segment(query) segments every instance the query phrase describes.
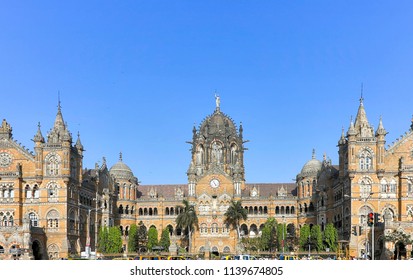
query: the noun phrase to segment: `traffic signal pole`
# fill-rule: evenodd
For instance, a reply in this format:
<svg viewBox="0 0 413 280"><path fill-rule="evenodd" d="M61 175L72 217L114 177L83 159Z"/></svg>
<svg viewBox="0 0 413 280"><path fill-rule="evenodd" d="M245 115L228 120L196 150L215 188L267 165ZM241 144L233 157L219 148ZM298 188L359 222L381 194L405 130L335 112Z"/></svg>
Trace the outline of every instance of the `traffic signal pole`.
<svg viewBox="0 0 413 280"><path fill-rule="evenodd" d="M374 230L375 222L373 222L372 227L372 247L371 245L372 250L371 254L372 258L373 261L374 259Z"/></svg>

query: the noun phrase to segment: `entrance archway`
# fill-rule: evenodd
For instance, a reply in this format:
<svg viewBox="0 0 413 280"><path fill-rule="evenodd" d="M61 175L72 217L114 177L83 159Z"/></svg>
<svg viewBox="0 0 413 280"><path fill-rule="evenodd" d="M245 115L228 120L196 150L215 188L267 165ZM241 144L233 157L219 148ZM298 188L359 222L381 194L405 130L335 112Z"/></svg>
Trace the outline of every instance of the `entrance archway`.
<svg viewBox="0 0 413 280"><path fill-rule="evenodd" d="M41 246L39 241L35 240L32 245L32 249L33 255L35 260L40 260L42 259Z"/></svg>
<svg viewBox="0 0 413 280"><path fill-rule="evenodd" d="M404 244L405 243L399 242L398 241L395 245L394 258L396 260L406 259L406 248Z"/></svg>

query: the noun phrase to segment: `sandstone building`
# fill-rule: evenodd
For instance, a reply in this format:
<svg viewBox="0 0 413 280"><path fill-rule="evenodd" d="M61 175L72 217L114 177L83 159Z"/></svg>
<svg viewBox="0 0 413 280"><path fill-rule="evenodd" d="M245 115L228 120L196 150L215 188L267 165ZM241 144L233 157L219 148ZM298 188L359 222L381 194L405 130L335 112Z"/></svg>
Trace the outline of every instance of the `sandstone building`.
<svg viewBox="0 0 413 280"><path fill-rule="evenodd" d="M129 227L142 221L147 228L154 226L161 232L165 228L169 229L173 242L179 242L184 230L177 227L175 220L181 210L178 206L184 198L195 205L199 221L199 228L192 237L192 253L234 253L238 252L236 232L224 224L224 214L232 200L241 200L243 207L248 210L248 219L241 224L241 235L253 238L258 236L267 218L274 217L278 222L285 223L288 237L297 236L303 224L320 225L323 230L327 223L334 223L339 232L339 239L346 245L350 255L361 257L374 251L375 258L391 258L394 252L409 258L411 245L385 239L396 230L411 236L413 232L413 123L403 136L390 146L385 146L387 133L380 118L376 131L369 123L362 98L355 121L351 122L347 133L343 130L338 142L339 164L334 166L325 155L322 161L317 159L315 153L298 174L295 183L246 183L245 178L243 125L237 126L231 118L221 111L219 96L213 113L205 118L199 127L192 130L191 158L187 172L188 181L181 185L140 185L132 170L123 162L122 153L117 163L108 168L105 158L102 164L89 169L83 166L83 148L79 135L74 142L63 117L59 103L54 125L44 139L39 125L34 138L34 152L19 145L13 138L11 125L4 119L0 128L0 258L31 256L35 259L58 259L87 250L95 251L98 229L103 226L120 226L126 250ZM379 223L373 228L367 226L367 216L369 212L379 213Z"/></svg>

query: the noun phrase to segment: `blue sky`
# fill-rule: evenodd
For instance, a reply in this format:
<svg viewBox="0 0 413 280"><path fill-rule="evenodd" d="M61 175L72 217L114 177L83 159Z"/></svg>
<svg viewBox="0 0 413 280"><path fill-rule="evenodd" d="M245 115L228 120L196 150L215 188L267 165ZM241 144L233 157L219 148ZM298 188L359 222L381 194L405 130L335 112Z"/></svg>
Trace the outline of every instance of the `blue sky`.
<svg viewBox="0 0 413 280"><path fill-rule="evenodd" d="M1 118L6 118L13 128L14 138L33 151L32 139L40 121L44 137L52 126L56 113L59 93L64 117L75 140L78 130L85 148L84 167L91 168L105 156L109 167L117 162L120 152L142 184L171 184L187 182L186 172L190 161L189 145L185 142L191 140L193 124L198 125L215 108L214 91L221 95L221 110L243 125L248 149L245 154L246 179L248 183L291 182L311 156L313 147L321 161L324 152L337 165L337 144L343 127L347 131L351 117L357 113L362 83L367 117L376 129L380 116L388 133L387 140L389 144L410 128L412 115L413 78L413 3L409 1L194 1L136 1L1 1L0 8L0 77Z"/></svg>

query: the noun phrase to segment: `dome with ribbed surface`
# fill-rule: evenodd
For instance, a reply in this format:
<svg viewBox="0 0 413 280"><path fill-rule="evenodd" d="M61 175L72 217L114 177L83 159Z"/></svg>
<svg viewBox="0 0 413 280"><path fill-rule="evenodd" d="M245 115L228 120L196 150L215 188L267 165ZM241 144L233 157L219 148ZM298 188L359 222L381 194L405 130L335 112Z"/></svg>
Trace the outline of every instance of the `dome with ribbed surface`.
<svg viewBox="0 0 413 280"><path fill-rule="evenodd" d="M131 169L123 162L122 157L122 153L120 153L120 157L118 162L111 167L109 172L115 179L119 179L130 180L134 178L134 175Z"/></svg>
<svg viewBox="0 0 413 280"><path fill-rule="evenodd" d="M210 135L225 134L225 132L230 132L233 134L237 134L237 129L232 119L217 109L212 115L207 117L201 124L200 127L200 131L205 132Z"/></svg>
<svg viewBox="0 0 413 280"><path fill-rule="evenodd" d="M319 171L321 170L322 166L322 162L316 159L315 155L315 151L313 149L313 154L312 159L307 162L303 167L300 174L303 177L312 176L316 176Z"/></svg>

